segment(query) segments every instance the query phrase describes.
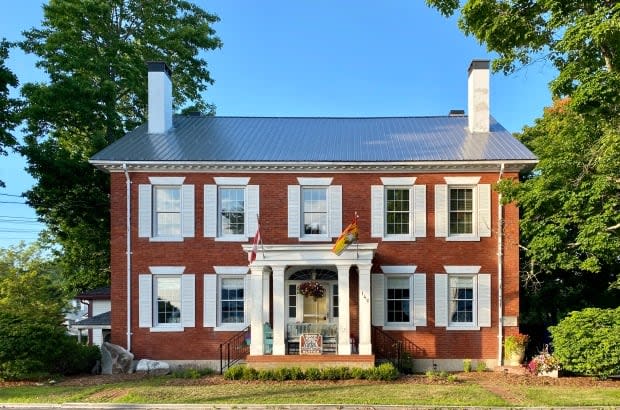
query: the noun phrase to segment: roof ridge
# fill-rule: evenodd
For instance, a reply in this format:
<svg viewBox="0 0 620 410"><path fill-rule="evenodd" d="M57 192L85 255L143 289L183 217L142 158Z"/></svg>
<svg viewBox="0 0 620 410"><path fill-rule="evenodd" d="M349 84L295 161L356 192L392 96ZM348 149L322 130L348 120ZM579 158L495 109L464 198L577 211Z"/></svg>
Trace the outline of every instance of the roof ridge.
<svg viewBox="0 0 620 410"><path fill-rule="evenodd" d="M405 116L407 115L383 116L305 116L253 116L249 115L233 116L226 115L218 116L199 115L175 114L174 117L193 118L218 118L241 119L245 118L250 119L350 119L354 120L367 119L395 119L399 118L406 119L435 118L466 118L468 115L461 116L439 115Z"/></svg>

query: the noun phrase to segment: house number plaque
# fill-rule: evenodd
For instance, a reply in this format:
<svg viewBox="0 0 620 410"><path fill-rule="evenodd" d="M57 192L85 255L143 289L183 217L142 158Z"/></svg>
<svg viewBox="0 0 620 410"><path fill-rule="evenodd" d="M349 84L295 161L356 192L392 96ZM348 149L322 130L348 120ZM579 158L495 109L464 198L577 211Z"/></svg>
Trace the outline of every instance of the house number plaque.
<svg viewBox="0 0 620 410"><path fill-rule="evenodd" d="M322 354L322 335L313 333L305 333L300 336L300 354L311 355Z"/></svg>

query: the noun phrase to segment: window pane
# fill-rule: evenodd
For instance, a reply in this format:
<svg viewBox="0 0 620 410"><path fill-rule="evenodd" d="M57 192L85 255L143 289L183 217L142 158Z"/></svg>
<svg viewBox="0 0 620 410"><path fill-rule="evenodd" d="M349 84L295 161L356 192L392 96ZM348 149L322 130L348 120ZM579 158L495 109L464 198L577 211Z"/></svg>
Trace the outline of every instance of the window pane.
<svg viewBox="0 0 620 410"><path fill-rule="evenodd" d="M327 188L302 188L302 202L303 222L304 234L309 235L323 235L327 234L328 209L327 204Z"/></svg>
<svg viewBox="0 0 620 410"><path fill-rule="evenodd" d="M450 301L450 319L452 323L473 323L473 315L474 299L473 287L474 279L471 277L463 277L455 276L450 278L450 287L449 291Z"/></svg>
<svg viewBox="0 0 620 410"><path fill-rule="evenodd" d="M225 324L232 323L244 323L244 280L241 278L225 278L221 280L221 288L220 292L221 296L221 323Z"/></svg>
<svg viewBox="0 0 620 410"><path fill-rule="evenodd" d="M451 188L449 192L450 197L449 200L450 205L449 216L449 224L450 234L473 234L473 188Z"/></svg>
<svg viewBox="0 0 620 410"><path fill-rule="evenodd" d="M219 188L220 212L220 229L222 235L240 235L244 234L244 218L245 214L244 205L244 198L245 192L244 188Z"/></svg>
<svg viewBox="0 0 620 410"><path fill-rule="evenodd" d="M410 291L409 284L410 282L408 277L392 277L387 279L387 321L391 323L410 323Z"/></svg>
<svg viewBox="0 0 620 410"><path fill-rule="evenodd" d="M289 285L288 290L289 313L288 317L291 318L296 318L297 293L296 292L297 286L293 284L294 285Z"/></svg>
<svg viewBox="0 0 620 410"><path fill-rule="evenodd" d="M155 288L157 305L156 310L156 316L157 324L161 324L180 323L181 314L180 305L181 286L180 285L180 277L163 277L159 276L155 278Z"/></svg>
<svg viewBox="0 0 620 410"><path fill-rule="evenodd" d="M153 220L154 236L181 236L181 191L180 187L163 187L157 186L153 188L153 195L154 199L153 206L154 213Z"/></svg>
<svg viewBox="0 0 620 410"><path fill-rule="evenodd" d="M409 189L396 189L388 188L386 191L386 234L390 235L405 234L409 234L410 216L410 210Z"/></svg>

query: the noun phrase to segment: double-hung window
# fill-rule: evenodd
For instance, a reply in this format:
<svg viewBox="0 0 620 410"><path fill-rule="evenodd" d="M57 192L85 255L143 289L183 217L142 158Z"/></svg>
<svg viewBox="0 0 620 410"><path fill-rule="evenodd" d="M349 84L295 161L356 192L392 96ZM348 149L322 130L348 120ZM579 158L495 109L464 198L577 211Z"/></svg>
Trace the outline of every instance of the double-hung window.
<svg viewBox="0 0 620 410"><path fill-rule="evenodd" d="M446 184L435 185L435 237L444 237L449 241L476 241L483 237L491 237L491 190L489 184L479 184L480 177L444 177Z"/></svg>
<svg viewBox="0 0 620 410"><path fill-rule="evenodd" d="M440 327L445 327L449 330L474 330L483 327L489 327L491 323L491 278L489 274L478 273L480 266L443 266L448 274L435 274L435 326Z"/></svg>
<svg viewBox="0 0 620 410"><path fill-rule="evenodd" d="M195 274L184 274L185 266L149 266L150 274L140 274L138 291L139 307L139 327L149 328L153 331L181 331L186 327L195 327Z"/></svg>
<svg viewBox="0 0 620 410"><path fill-rule="evenodd" d="M255 234L257 229L257 219L259 211L259 185L249 185L250 177L213 177L215 184L204 185L204 236L214 238L218 241L237 241L244 242Z"/></svg>
<svg viewBox="0 0 620 410"><path fill-rule="evenodd" d="M372 324L376 326L383 326L389 329L412 329L418 326L426 326L426 275L422 273L414 273L417 267L409 265L405 266L382 266L383 274L371 274L372 314Z"/></svg>
<svg viewBox="0 0 620 410"><path fill-rule="evenodd" d="M194 185L183 184L185 177L149 177L150 184L140 184L138 188L138 236L142 238L148 238L152 241L182 241L185 237L194 237Z"/></svg>
<svg viewBox="0 0 620 410"><path fill-rule="evenodd" d="M372 215L371 236L381 238L385 240L405 241L426 236L426 186L421 184L415 185L416 177L381 177L382 185L372 185L371 190L371 211Z"/></svg>
<svg viewBox="0 0 620 410"><path fill-rule="evenodd" d="M248 326L250 318L249 312L250 296L250 277L247 266L215 266L215 274L204 274L203 279L204 292L203 297L203 311L204 327L211 327L216 330L231 331L241 330Z"/></svg>
<svg viewBox="0 0 620 410"><path fill-rule="evenodd" d="M338 185L331 185L333 178L321 178L297 177L299 185L288 185L288 236L302 240L313 241L327 241L339 236L342 230L342 187Z"/></svg>

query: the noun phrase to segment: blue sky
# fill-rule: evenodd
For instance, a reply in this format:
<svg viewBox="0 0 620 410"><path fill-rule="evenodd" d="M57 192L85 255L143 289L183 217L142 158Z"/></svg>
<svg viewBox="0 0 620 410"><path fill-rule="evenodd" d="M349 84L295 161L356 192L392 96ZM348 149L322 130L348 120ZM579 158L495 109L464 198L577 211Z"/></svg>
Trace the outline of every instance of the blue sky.
<svg viewBox="0 0 620 410"><path fill-rule="evenodd" d="M433 9L427 8L422 0L357 1L337 0L194 0L199 6L218 15L222 20L214 26L224 45L222 49L206 54L210 72L216 82L206 93L206 100L217 105L217 115L241 116L401 116L445 115L452 109L466 109L467 69L472 59L494 58L475 39L466 37L457 29L456 18L446 19ZM554 74L550 63L541 63L522 69L508 77L498 73L491 77L491 114L510 131L517 132L534 121L551 101L547 84ZM40 225L33 223L34 212L25 205L6 203L23 201L10 195L19 195L34 183L24 170L25 161L15 155L0 158L0 177L8 186L0 194L0 247L35 239ZM3 11L0 15L0 37L18 41L21 31L40 24L42 17L42 0L20 0L3 3ZM14 49L6 64L18 75L21 83L45 80L45 75L34 67L35 59Z"/></svg>

